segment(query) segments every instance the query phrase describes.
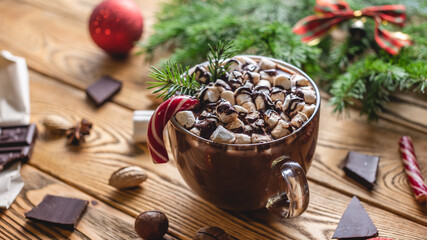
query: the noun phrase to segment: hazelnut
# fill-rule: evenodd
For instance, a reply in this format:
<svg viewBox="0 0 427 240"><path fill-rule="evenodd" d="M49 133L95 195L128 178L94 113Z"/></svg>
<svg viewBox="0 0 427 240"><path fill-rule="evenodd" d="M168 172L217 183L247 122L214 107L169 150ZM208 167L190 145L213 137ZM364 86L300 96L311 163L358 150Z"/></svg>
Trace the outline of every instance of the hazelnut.
<svg viewBox="0 0 427 240"><path fill-rule="evenodd" d="M193 240L229 240L228 234L222 229L218 227L205 227L200 229L199 229L196 234L193 238Z"/></svg>
<svg viewBox="0 0 427 240"><path fill-rule="evenodd" d="M168 219L165 214L159 211L147 211L142 213L136 218L135 225L135 230L138 235L142 238L146 240L155 240L160 239L167 233L169 224Z"/></svg>

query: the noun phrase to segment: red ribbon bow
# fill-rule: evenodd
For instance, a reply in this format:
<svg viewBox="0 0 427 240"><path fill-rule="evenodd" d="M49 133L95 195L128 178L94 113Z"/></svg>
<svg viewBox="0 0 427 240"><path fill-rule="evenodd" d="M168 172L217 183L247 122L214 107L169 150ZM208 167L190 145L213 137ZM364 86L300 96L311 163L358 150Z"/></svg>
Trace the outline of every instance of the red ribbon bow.
<svg viewBox="0 0 427 240"><path fill-rule="evenodd" d="M412 44L407 34L399 32L389 32L380 24L384 21L396 24L403 27L406 18L404 5L388 5L367 7L361 10L353 11L345 1L318 0L316 2L315 11L321 14L306 17L298 22L293 29L294 33L302 36L302 42L309 42L318 38L319 38L328 32L333 26L351 18L365 16L374 18L375 24L375 39L379 46L388 52L393 55L397 54L401 48Z"/></svg>

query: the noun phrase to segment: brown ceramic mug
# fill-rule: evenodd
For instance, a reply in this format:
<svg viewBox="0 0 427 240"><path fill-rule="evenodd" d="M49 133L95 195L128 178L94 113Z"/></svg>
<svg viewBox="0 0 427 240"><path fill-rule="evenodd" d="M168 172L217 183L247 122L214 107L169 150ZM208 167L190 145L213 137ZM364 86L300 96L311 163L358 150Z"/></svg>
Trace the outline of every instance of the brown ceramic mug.
<svg viewBox="0 0 427 240"><path fill-rule="evenodd" d="M279 60L267 58L277 63L282 70L291 74L296 73L306 77L314 88L316 93L316 109L310 118L297 130L288 136L265 143L253 144L227 144L217 143L200 137L185 129L172 118L167 131L170 154L176 162L179 171L186 183L200 196L218 207L230 210L253 210L265 207L277 215L284 218L290 218L298 216L304 212L308 206L309 200L309 191L306 173L310 166L313 159L317 141L319 122L320 97L318 88L310 77L296 67ZM259 56L248 56L257 61L261 60Z"/></svg>

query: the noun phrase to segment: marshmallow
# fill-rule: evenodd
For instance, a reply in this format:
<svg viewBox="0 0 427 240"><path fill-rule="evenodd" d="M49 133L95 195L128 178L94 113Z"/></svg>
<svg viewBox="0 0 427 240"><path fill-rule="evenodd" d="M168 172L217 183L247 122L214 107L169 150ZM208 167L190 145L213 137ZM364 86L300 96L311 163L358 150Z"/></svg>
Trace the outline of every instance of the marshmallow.
<svg viewBox="0 0 427 240"><path fill-rule="evenodd" d="M259 70L259 68L257 64L251 64L244 67L246 68L243 68L249 72L258 72Z"/></svg>
<svg viewBox="0 0 427 240"><path fill-rule="evenodd" d="M223 91L220 95L220 97L229 102L233 105L235 104L234 93L232 91L227 90Z"/></svg>
<svg viewBox="0 0 427 240"><path fill-rule="evenodd" d="M280 115L281 119L282 119L287 122L290 122L290 118L284 113L286 112L282 112Z"/></svg>
<svg viewBox="0 0 427 240"><path fill-rule="evenodd" d="M248 57L244 56L236 56L232 58L240 62L244 65L256 65L256 62L252 59Z"/></svg>
<svg viewBox="0 0 427 240"><path fill-rule="evenodd" d="M251 136L250 136L246 134L239 133L235 134L236 139L235 140L235 144L247 144L251 143L252 139L251 141Z"/></svg>
<svg viewBox="0 0 427 240"><path fill-rule="evenodd" d="M307 86L309 85L309 81L304 77L300 75L296 74L295 74L291 77L291 81L292 80L294 85L297 86Z"/></svg>
<svg viewBox="0 0 427 240"><path fill-rule="evenodd" d="M243 79L243 75L241 71L234 71L228 76L228 80L237 79L241 80Z"/></svg>
<svg viewBox="0 0 427 240"><path fill-rule="evenodd" d="M268 73L264 71L260 71L260 79L262 80L266 80L270 82L270 83L274 83L273 82L275 78L276 77L272 76Z"/></svg>
<svg viewBox="0 0 427 240"><path fill-rule="evenodd" d="M194 125L196 121L193 112L189 111L181 111L177 113L176 113L175 117L178 122L179 123L185 128L190 128Z"/></svg>
<svg viewBox="0 0 427 240"><path fill-rule="evenodd" d="M192 133L198 136L200 136L200 130L198 128L194 127L189 131Z"/></svg>
<svg viewBox="0 0 427 240"><path fill-rule="evenodd" d="M245 122L249 123L249 124L253 123L257 120L260 119L260 113L257 111L251 111L253 112L248 113L245 118Z"/></svg>
<svg viewBox="0 0 427 240"><path fill-rule="evenodd" d="M252 134L252 143L262 143L271 141L272 139L269 135L265 134Z"/></svg>
<svg viewBox="0 0 427 240"><path fill-rule="evenodd" d="M257 110L261 110L265 109L265 96L261 93L260 95L259 93L255 99L255 105Z"/></svg>
<svg viewBox="0 0 427 240"><path fill-rule="evenodd" d="M304 97L304 101L309 104L317 102L316 101L316 96L314 91L310 89L305 88L301 88L300 91L303 93Z"/></svg>
<svg viewBox="0 0 427 240"><path fill-rule="evenodd" d="M264 119L267 124L269 127L270 128L274 128L278 122L281 118L279 114L275 111L270 109L266 111L264 115Z"/></svg>
<svg viewBox="0 0 427 240"><path fill-rule="evenodd" d="M290 134L289 128L290 126L290 124L282 120L279 120L277 124L271 132L271 136L272 135L274 139L278 139L283 137L289 134Z"/></svg>
<svg viewBox="0 0 427 240"><path fill-rule="evenodd" d="M235 59L229 59L229 60L224 62L225 64L229 64L229 66L228 71L231 72L236 71L240 71L242 70L242 66L241 62Z"/></svg>
<svg viewBox="0 0 427 240"><path fill-rule="evenodd" d="M305 104L302 110L300 111L303 113L309 118L313 113L316 107L315 104L309 104L311 105Z"/></svg>
<svg viewBox="0 0 427 240"><path fill-rule="evenodd" d="M277 76L276 76L274 80L274 86L279 87L280 87L287 90L292 88L292 84L291 81L287 75L282 74Z"/></svg>
<svg viewBox="0 0 427 240"><path fill-rule="evenodd" d="M261 60L259 64L261 70L270 69L275 69L276 67L276 63L270 60L265 58L261 58Z"/></svg>
<svg viewBox="0 0 427 240"><path fill-rule="evenodd" d="M247 110L249 112L257 111L256 110L256 108L253 102L252 101L248 101L248 102L243 103L241 106Z"/></svg>
<svg viewBox="0 0 427 240"><path fill-rule="evenodd" d="M251 125L245 125L244 128L244 132L243 130L244 134L246 134L251 135L254 129L253 128Z"/></svg>
<svg viewBox="0 0 427 240"><path fill-rule="evenodd" d="M235 119L226 125L226 128L231 131L233 132L240 133L244 131L244 124L240 119L236 118Z"/></svg>
<svg viewBox="0 0 427 240"><path fill-rule="evenodd" d="M219 125L210 137L210 140L220 143L226 143L230 144L235 142L235 135L231 132L226 129L221 125Z"/></svg>
<svg viewBox="0 0 427 240"><path fill-rule="evenodd" d="M253 84L257 85L260 80L260 74L255 72L247 72L244 76L244 80L247 81L252 81Z"/></svg>
<svg viewBox="0 0 427 240"><path fill-rule="evenodd" d="M231 87L224 81L220 79L217 79L214 85L215 86L217 87L220 93L221 93L226 90L231 90Z"/></svg>
<svg viewBox="0 0 427 240"><path fill-rule="evenodd" d="M199 65L195 68L194 72L195 76L195 80L201 82L201 83L205 83L209 81L207 80L210 80L211 74L208 72L207 72L205 67L201 65Z"/></svg>
<svg viewBox="0 0 427 240"><path fill-rule="evenodd" d="M240 116L240 114L244 114L248 113L248 109L247 111L244 107L238 105L234 105L234 107L239 114Z"/></svg>
<svg viewBox="0 0 427 240"><path fill-rule="evenodd" d="M234 93L236 97L236 100L237 104L242 106L245 102L253 101L252 100L251 93L253 92L247 87L239 87Z"/></svg>
<svg viewBox="0 0 427 240"><path fill-rule="evenodd" d="M304 122L308 120L308 118L304 113L300 112L299 112L292 118L291 122L292 126L297 127L295 128L300 128Z"/></svg>
<svg viewBox="0 0 427 240"><path fill-rule="evenodd" d="M285 98L285 94L281 89L277 88L273 88L271 91L271 98L273 102L276 102L278 100L282 102L283 102Z"/></svg>
<svg viewBox="0 0 427 240"><path fill-rule="evenodd" d="M242 86L242 81L239 79L232 79L228 81L229 85L234 89L236 89Z"/></svg>
<svg viewBox="0 0 427 240"><path fill-rule="evenodd" d="M228 123L232 121L238 117L238 114L234 107L228 102L222 102L217 106L216 111L216 112L220 121L226 123Z"/></svg>
<svg viewBox="0 0 427 240"><path fill-rule="evenodd" d="M202 95L204 91L203 100L208 100L210 102L214 102L218 101L219 97L219 92L217 88L215 87L208 87L201 93Z"/></svg>

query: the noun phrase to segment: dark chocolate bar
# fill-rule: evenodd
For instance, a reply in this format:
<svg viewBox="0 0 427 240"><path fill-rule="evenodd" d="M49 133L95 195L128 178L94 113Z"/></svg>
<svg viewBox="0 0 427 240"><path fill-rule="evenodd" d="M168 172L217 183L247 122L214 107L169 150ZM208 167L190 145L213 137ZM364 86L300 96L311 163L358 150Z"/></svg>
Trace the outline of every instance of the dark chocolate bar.
<svg viewBox="0 0 427 240"><path fill-rule="evenodd" d="M107 101L113 96L121 90L122 84L121 82L116 80L109 77L104 76L96 82L88 87L86 90L87 96L94 101L97 106L99 106L103 104Z"/></svg>
<svg viewBox="0 0 427 240"><path fill-rule="evenodd" d="M88 204L88 201L78 199L56 196L50 195L46 195L41 203L25 214L26 218L51 224L64 228L69 229L74 229L81 217Z"/></svg>
<svg viewBox="0 0 427 240"><path fill-rule="evenodd" d="M0 147L7 147L26 146L30 146L36 137L37 135L37 129L35 124L31 124L29 125L25 125L5 126L1 126L0 129Z"/></svg>
<svg viewBox="0 0 427 240"><path fill-rule="evenodd" d="M28 161L31 156L32 151L32 147L28 146L23 146L25 147L8 147L0 148L0 171L4 170L6 167L12 164L17 161Z"/></svg>
<svg viewBox="0 0 427 240"><path fill-rule="evenodd" d="M347 157L347 161L344 170L346 174L350 177L354 179L366 187L371 190L373 187L376 181L377 169L378 171L379 157L375 156L366 155L361 153L353 152L349 152Z"/></svg>
<svg viewBox="0 0 427 240"><path fill-rule="evenodd" d="M28 125L2 126L0 128L0 171L4 170L8 166L18 161L28 161L30 158L33 151L34 144L37 136L37 128L35 124Z"/></svg>
<svg viewBox="0 0 427 240"><path fill-rule="evenodd" d="M378 232L376 228L365 209L364 209L359 200L355 195L351 201L344 213L332 237L334 239L364 239L377 236Z"/></svg>

